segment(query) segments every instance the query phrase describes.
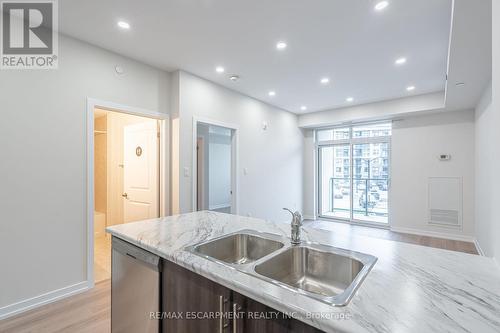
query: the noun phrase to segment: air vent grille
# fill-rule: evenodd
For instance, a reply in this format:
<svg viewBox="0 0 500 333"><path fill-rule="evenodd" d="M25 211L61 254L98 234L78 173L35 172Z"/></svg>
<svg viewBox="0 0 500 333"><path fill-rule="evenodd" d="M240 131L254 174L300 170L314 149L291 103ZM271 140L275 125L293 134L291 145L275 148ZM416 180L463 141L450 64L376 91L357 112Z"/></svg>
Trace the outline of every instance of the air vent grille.
<svg viewBox="0 0 500 333"><path fill-rule="evenodd" d="M429 202L429 224L446 226L458 228L462 228L462 178L456 177L430 177L428 181L428 186L429 192L428 196Z"/></svg>
<svg viewBox="0 0 500 333"><path fill-rule="evenodd" d="M458 226L460 225L459 220L459 212L455 210L449 210L431 209L430 212L430 223L437 224L444 224L454 226Z"/></svg>

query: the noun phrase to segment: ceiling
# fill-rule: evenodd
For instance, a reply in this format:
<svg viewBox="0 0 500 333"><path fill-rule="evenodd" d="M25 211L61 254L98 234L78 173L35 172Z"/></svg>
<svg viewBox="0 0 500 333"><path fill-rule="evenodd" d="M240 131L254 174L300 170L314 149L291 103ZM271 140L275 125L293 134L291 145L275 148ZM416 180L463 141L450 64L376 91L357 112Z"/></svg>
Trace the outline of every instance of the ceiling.
<svg viewBox="0 0 500 333"><path fill-rule="evenodd" d="M455 0L448 68L448 78L446 90L446 110L452 111L475 108L492 77L492 4L491 0L472 1L468 0Z"/></svg>
<svg viewBox="0 0 500 333"><path fill-rule="evenodd" d="M308 1L288 0L151 0L147 1L127 0L65 0L59 2L59 29L63 33L169 71L181 69L286 110L296 113L305 113L444 90L451 22L452 0L389 0L389 6L380 12L373 9L379 0L312 0ZM117 26L119 19L128 22L132 28L124 30ZM276 46L277 41L287 41L286 49L279 51ZM395 59L406 56L407 64L396 66ZM228 79L228 74L236 74L241 77L236 83ZM330 83L326 85L319 83L322 77L329 77ZM215 66L224 66L225 73L216 73ZM415 90L408 92L405 88L414 84ZM270 90L277 92L273 98L268 95ZM307 110L301 110L301 106L307 106ZM352 96L353 102L345 101Z"/></svg>

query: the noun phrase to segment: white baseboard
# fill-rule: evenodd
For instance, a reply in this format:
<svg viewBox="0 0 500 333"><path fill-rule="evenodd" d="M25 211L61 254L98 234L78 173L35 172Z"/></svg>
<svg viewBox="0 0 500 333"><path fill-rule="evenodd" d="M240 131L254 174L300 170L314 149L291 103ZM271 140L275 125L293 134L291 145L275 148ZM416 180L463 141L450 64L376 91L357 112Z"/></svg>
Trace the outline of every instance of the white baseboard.
<svg viewBox="0 0 500 333"><path fill-rule="evenodd" d="M0 308L0 320L4 319L38 307L82 292L87 290L91 288L89 283L86 281L82 281L82 282L72 285L56 290L28 299L5 306Z"/></svg>
<svg viewBox="0 0 500 333"><path fill-rule="evenodd" d="M208 208L211 210L226 208L230 208L231 207L231 203L225 203L223 204L213 205Z"/></svg>
<svg viewBox="0 0 500 333"><path fill-rule="evenodd" d="M485 256L485 255L477 239L475 237L474 240L474 244L476 248L477 252L478 250L479 255L484 256Z"/></svg>
<svg viewBox="0 0 500 333"><path fill-rule="evenodd" d="M314 215L303 215L303 219L308 220L316 220L316 216Z"/></svg>
<svg viewBox="0 0 500 333"><path fill-rule="evenodd" d="M445 233L433 231L426 231L418 229L407 228L397 227L391 226L390 229L392 231L402 233L413 234L422 236L426 236L446 239L462 241L470 242L474 242L474 238L472 236L460 235Z"/></svg>

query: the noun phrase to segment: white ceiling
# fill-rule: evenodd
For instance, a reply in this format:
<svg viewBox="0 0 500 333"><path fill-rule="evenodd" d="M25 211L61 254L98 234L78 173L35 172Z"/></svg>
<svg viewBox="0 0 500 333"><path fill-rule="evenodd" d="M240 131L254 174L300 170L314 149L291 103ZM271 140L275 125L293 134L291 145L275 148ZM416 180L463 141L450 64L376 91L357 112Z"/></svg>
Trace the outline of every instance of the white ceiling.
<svg viewBox="0 0 500 333"><path fill-rule="evenodd" d="M60 32L166 70L182 69L247 95L295 113L303 113L299 106L306 105L309 112L347 106L346 97L354 97L352 105L444 90L451 19L452 0L389 0L390 5L380 13L374 10L376 0L312 0L308 1L290 0L150 0L146 1L128 0L65 0L59 2L59 22ZM117 27L117 20L124 20L130 23L131 29L125 32ZM407 57L407 64L397 67L393 62L401 56ZM284 51L278 51L275 46L282 39L289 45ZM228 74L235 73L242 78L237 82L229 81ZM217 65L225 66L226 73L220 75L214 71ZM322 77L329 77L331 84L324 86L319 82ZM405 88L410 85L416 85L415 91L408 93ZM276 96L268 97L268 90L276 90Z"/></svg>
<svg viewBox="0 0 500 333"><path fill-rule="evenodd" d="M491 0L472 1L468 0L455 0L449 61L448 78L446 93L446 109L451 111L455 110L475 108L480 98L491 79L492 73L492 4Z"/></svg>

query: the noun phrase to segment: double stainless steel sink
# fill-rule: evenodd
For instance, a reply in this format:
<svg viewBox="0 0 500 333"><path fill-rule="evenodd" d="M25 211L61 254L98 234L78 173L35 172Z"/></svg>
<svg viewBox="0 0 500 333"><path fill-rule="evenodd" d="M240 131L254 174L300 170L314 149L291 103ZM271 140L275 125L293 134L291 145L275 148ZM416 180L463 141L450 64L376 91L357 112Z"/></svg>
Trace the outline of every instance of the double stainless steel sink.
<svg viewBox="0 0 500 333"><path fill-rule="evenodd" d="M269 282L305 295L334 306L346 306L377 260L374 256L310 242L304 242L298 245L292 245L287 238L272 234L250 230L241 230L241 231L210 240L188 247L187 251L216 262L233 267L238 270Z"/></svg>
<svg viewBox="0 0 500 333"><path fill-rule="evenodd" d="M222 261L227 264L247 264L255 261L283 247L285 245L279 241L274 240L255 235L251 233L246 232L244 233L237 233L226 236L200 244L194 247L194 252L218 260Z"/></svg>

